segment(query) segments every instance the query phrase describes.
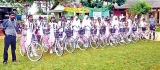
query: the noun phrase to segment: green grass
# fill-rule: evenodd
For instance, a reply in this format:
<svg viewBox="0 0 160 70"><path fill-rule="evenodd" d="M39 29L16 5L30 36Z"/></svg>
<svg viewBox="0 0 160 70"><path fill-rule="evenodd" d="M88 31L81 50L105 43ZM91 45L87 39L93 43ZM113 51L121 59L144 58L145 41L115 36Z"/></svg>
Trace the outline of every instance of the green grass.
<svg viewBox="0 0 160 70"><path fill-rule="evenodd" d="M160 32L160 24L156 29L157 32Z"/></svg>
<svg viewBox="0 0 160 70"><path fill-rule="evenodd" d="M45 53L43 57L40 61L36 62L31 62L27 57L27 56L22 57L19 53L19 49L17 45L17 49L16 51L17 55L17 59L20 60L20 63L12 63L11 60L11 52L9 47L9 58L8 65L6 66L2 65L2 63L0 65L0 69L3 70L151 70L149 69L156 70L160 70L160 42L151 41L147 42L143 42L141 41L138 43L132 43L128 45L123 46L119 46L114 48L110 46L106 47L108 48L101 49L103 48L94 49L90 48L84 51L76 49L76 50L74 53L70 54L66 52L65 53L64 55L60 57L55 54L55 53L53 54ZM0 61L2 62L3 60L3 40L0 40L1 47L2 49L0 49L1 53L0 54Z"/></svg>

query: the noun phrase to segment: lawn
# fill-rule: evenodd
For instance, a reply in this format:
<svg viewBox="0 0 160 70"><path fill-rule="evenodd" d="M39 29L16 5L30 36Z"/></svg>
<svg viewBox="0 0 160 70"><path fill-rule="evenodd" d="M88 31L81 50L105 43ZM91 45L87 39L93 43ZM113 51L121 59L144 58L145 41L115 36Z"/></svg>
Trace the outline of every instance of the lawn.
<svg viewBox="0 0 160 70"><path fill-rule="evenodd" d="M1 63L0 65L0 69L3 70L151 70L160 70L160 42L151 41L147 42L139 41L141 42L136 43L132 43L128 45L123 46L113 47L109 46L103 49L103 48L94 49L90 48L84 51L76 49L76 50L74 53L70 54L66 52L65 53L64 55L60 57L55 54L55 53L53 54L45 53L41 60L37 62L32 62L26 57L28 56L23 56L23 57L20 55L18 45L17 48L17 59L20 60L20 63L12 63L11 60L11 52L9 47L9 59L8 64L9 65L5 66ZM0 49L1 53L0 54L0 61L2 62L3 60L3 40L0 40L1 47L2 49Z"/></svg>
<svg viewBox="0 0 160 70"><path fill-rule="evenodd" d="M157 32L160 32L160 24L156 29Z"/></svg>

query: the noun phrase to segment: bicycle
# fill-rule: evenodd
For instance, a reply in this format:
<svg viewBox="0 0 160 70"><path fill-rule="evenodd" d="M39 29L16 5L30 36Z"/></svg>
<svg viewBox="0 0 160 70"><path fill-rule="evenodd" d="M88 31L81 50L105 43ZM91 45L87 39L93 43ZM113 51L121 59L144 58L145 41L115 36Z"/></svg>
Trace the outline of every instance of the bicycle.
<svg viewBox="0 0 160 70"><path fill-rule="evenodd" d="M50 32L44 32L44 35L42 37L42 45L44 52L46 52L52 48L53 44L53 42L50 43L49 40L49 36Z"/></svg>
<svg viewBox="0 0 160 70"><path fill-rule="evenodd" d="M139 37L142 41L146 41L146 43L149 39L149 36L147 30L146 32L146 27L141 27L139 31Z"/></svg>
<svg viewBox="0 0 160 70"><path fill-rule="evenodd" d="M98 39L99 45L100 47L105 48L107 45L106 41L107 43L107 37L105 36L106 28L105 26L101 26L100 28L99 26L99 36L98 34L99 41Z"/></svg>
<svg viewBox="0 0 160 70"><path fill-rule="evenodd" d="M75 44L73 36L72 38L73 34L73 30L71 30L71 27L70 29L69 27L65 29L65 31L66 35L64 40L65 48L65 49L68 51L66 52L73 53L75 49Z"/></svg>
<svg viewBox="0 0 160 70"><path fill-rule="evenodd" d="M55 43L53 48L51 48L57 52L55 53L59 56L62 56L64 52L64 44L62 40L59 39L63 37L63 32L60 32L59 29L56 29L54 33L55 39Z"/></svg>
<svg viewBox="0 0 160 70"><path fill-rule="evenodd" d="M118 38L116 34L115 35L116 31L116 28L112 27L110 29L110 33L108 37L108 41L110 45L110 46L115 47L118 45L118 40L117 42Z"/></svg>
<svg viewBox="0 0 160 70"><path fill-rule="evenodd" d="M158 37L158 35L156 31L155 32L156 28L154 25L150 25L149 31L145 34L149 35L149 39L152 40L156 40Z"/></svg>
<svg viewBox="0 0 160 70"><path fill-rule="evenodd" d="M24 56L27 51L25 47L26 45L25 41L26 43L26 32L25 31L27 30L22 29L20 40L20 45L19 43L20 47L19 45L20 51L21 56Z"/></svg>
<svg viewBox="0 0 160 70"><path fill-rule="evenodd" d="M139 41L139 35L137 31L137 29L138 28L134 27L133 26L131 35L132 41L133 42L135 43Z"/></svg>
<svg viewBox="0 0 160 70"><path fill-rule="evenodd" d="M37 41L35 34L32 34L31 43L27 48L26 45L26 34L22 34L20 41L20 53L23 57L26 53L27 55L27 57L32 61L37 61L41 59L43 55L43 48L42 47ZM22 31L22 33L23 33L23 32Z"/></svg>
<svg viewBox="0 0 160 70"><path fill-rule="evenodd" d="M118 39L118 43L121 45L125 45L126 43L124 38L125 34L125 28L119 28L118 35L117 34Z"/></svg>
<svg viewBox="0 0 160 70"><path fill-rule="evenodd" d="M97 35L96 36L97 32L97 29L93 27L86 26L84 27L89 27L90 29L90 34L89 39L90 47L94 48L92 49L97 49L99 45L99 39Z"/></svg>
<svg viewBox="0 0 160 70"><path fill-rule="evenodd" d="M89 44L88 45L88 41L86 37L84 36L85 32L85 28L84 28L77 26L72 26L78 28L78 30L79 31L73 30L77 32L77 36L74 40L75 44L75 49L77 47L81 50L86 50L87 49Z"/></svg>

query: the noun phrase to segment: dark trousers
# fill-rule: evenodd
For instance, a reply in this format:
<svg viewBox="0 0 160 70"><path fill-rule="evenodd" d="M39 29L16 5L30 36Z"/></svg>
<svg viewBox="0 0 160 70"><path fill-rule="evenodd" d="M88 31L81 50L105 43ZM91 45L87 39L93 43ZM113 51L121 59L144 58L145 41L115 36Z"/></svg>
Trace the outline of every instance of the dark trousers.
<svg viewBox="0 0 160 70"><path fill-rule="evenodd" d="M155 25L150 25L150 30L151 30L155 31ZM153 32L153 36L155 39L155 32ZM151 38L151 35L150 36Z"/></svg>
<svg viewBox="0 0 160 70"><path fill-rule="evenodd" d="M4 55L3 53L4 58L3 56L4 60L3 62L7 62L8 60L8 49L11 44L12 59L12 61L16 60L16 52L15 54L16 46L16 36L5 36L4 43Z"/></svg>

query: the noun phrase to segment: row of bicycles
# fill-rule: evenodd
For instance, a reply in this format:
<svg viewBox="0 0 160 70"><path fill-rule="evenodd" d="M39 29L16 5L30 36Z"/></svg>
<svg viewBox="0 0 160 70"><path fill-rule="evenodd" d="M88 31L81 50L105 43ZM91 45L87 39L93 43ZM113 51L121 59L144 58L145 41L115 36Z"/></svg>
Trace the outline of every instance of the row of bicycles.
<svg viewBox="0 0 160 70"><path fill-rule="evenodd" d="M94 49L96 49L100 47L103 48L110 46L115 47L119 45L124 45L128 44L132 42L135 43L141 40L144 41L152 40L156 40L158 36L158 35L155 31L147 29L148 28L133 28L131 29L127 28L123 28L117 29L113 27L108 29L106 29L108 28L103 26L99 27L93 27L85 26L84 28L76 26L72 26L78 29L76 31L75 29L68 27L66 28L62 31L59 30L61 29L56 29L54 30L54 34L53 38L55 39L54 43L49 41L50 37L49 38L50 32L47 30L45 30L43 36L41 36L37 33L36 32L32 34L31 44L28 46L26 45L26 41L27 39L25 30L23 29L21 33L20 42L20 53L22 56L27 55L28 58L32 61L37 61L41 59L43 55L44 52L48 52L49 50L53 50L58 56L62 56L65 50L66 52L72 53L78 48L81 50L85 50L90 47ZM73 38L73 32L75 32L74 34L77 34L75 38L74 36ZM89 37L85 37L85 33L89 35ZM107 31L107 35L106 33ZM90 29L87 29L88 28Z"/></svg>

